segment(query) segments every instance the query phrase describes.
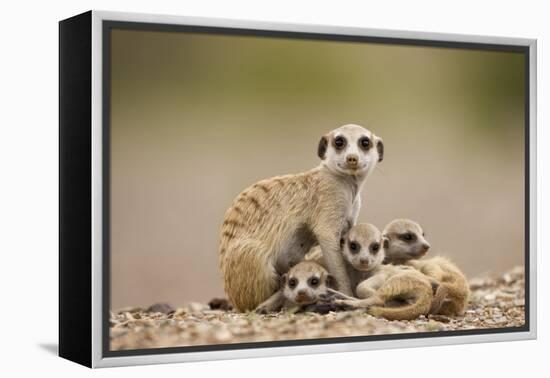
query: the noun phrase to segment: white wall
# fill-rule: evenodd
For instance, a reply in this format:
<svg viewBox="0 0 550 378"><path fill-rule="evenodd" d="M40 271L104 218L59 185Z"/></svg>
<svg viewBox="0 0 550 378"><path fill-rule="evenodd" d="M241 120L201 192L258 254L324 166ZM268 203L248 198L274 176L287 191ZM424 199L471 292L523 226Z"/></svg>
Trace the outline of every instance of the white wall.
<svg viewBox="0 0 550 378"><path fill-rule="evenodd" d="M75 1L5 2L2 8L3 19L0 25L2 77L0 83L3 99L0 115L0 170L2 177L0 208L0 251L4 259L0 276L1 289L0 314L2 328L2 375L11 377L36 373L57 373L61 376L88 376L91 372L56 357L50 351L57 342L57 60L58 51L57 21L92 8L97 9L295 22L409 30L538 38L539 69L538 114L539 136L539 193L548 186L550 153L541 147L550 144L549 133L545 127L548 111L550 80L544 69L550 59L545 44L550 38L549 13L543 1L408 1L339 1L335 2L278 0L266 2L252 1L117 1ZM442 374L446 377L485 376L517 376L545 369L549 332L541 313L548 314L548 300L539 295L539 341L474 345L247 360L102 370L94 373L100 376L117 376L123 374L142 376L176 374L180 376L227 375L277 377L288 374L314 376L376 375L381 374L420 376ZM548 202L539 199L539 292L550 285L543 256L548 240L548 232L543 236L542 212L548 209Z"/></svg>

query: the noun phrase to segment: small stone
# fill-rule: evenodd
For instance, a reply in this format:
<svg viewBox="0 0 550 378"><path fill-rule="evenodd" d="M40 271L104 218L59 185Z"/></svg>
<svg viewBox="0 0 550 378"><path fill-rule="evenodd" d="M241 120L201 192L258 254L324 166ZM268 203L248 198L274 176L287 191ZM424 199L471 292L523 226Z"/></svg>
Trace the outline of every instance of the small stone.
<svg viewBox="0 0 550 378"><path fill-rule="evenodd" d="M188 315L188 310L184 308L179 308L173 313L173 317L182 317Z"/></svg>
<svg viewBox="0 0 550 378"><path fill-rule="evenodd" d="M449 323L452 319L447 316L443 315L430 315L429 318L439 322L445 323Z"/></svg>
<svg viewBox="0 0 550 378"><path fill-rule="evenodd" d="M488 294L484 296L484 299L487 301L494 301L496 299L496 295L493 293L489 294Z"/></svg>
<svg viewBox="0 0 550 378"><path fill-rule="evenodd" d="M198 302L192 302L190 303L189 303L188 307L191 312L200 312L204 310L209 308L208 306Z"/></svg>
<svg viewBox="0 0 550 378"><path fill-rule="evenodd" d="M518 300L514 300L513 303L514 306L525 306L525 299L516 299Z"/></svg>
<svg viewBox="0 0 550 378"><path fill-rule="evenodd" d="M169 314L174 312L175 311L173 307L170 304L166 303L156 303L149 307L146 311L147 312L157 312L165 314Z"/></svg>
<svg viewBox="0 0 550 378"><path fill-rule="evenodd" d="M117 311L118 314L122 314L127 312L132 313L142 311L142 309L141 307L133 306L128 306L123 308L122 308Z"/></svg>
<svg viewBox="0 0 550 378"><path fill-rule="evenodd" d="M223 298L213 298L208 304L211 310L218 310L229 311L233 309L232 305L230 303L227 299Z"/></svg>
<svg viewBox="0 0 550 378"><path fill-rule="evenodd" d="M504 283L508 284L514 281L513 280L513 279L510 273L505 273L502 277L502 281L504 281Z"/></svg>

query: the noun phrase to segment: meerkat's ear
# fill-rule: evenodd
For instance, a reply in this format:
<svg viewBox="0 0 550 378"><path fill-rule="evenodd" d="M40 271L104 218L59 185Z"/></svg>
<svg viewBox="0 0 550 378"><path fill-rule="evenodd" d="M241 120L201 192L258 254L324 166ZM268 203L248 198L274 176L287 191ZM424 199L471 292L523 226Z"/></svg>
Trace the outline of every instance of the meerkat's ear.
<svg viewBox="0 0 550 378"><path fill-rule="evenodd" d="M438 284L440 283L435 280L431 280L430 283L432 288L432 292L434 296L435 295L440 285Z"/></svg>
<svg viewBox="0 0 550 378"><path fill-rule="evenodd" d="M329 274L327 274L325 282L325 285L329 288L333 288L331 289L337 290L337 282L333 275Z"/></svg>
<svg viewBox="0 0 550 378"><path fill-rule="evenodd" d="M382 240L382 242L384 249L388 249L389 247L389 238L385 235L383 235Z"/></svg>
<svg viewBox="0 0 550 378"><path fill-rule="evenodd" d="M327 147L328 147L328 138L326 135L322 137L321 138L319 142L318 149L317 153L320 159L321 158L323 160L325 159Z"/></svg>
<svg viewBox="0 0 550 378"><path fill-rule="evenodd" d="M376 137L376 147L378 154L378 162L380 162L383 160L384 152L384 146L382 138L378 137Z"/></svg>
<svg viewBox="0 0 550 378"><path fill-rule="evenodd" d="M285 287L288 280L288 274L286 273L280 276L279 277L279 288Z"/></svg>
<svg viewBox="0 0 550 378"><path fill-rule="evenodd" d="M340 241L340 247L341 249L344 247L347 236L348 235L351 228L352 228L352 225L349 221L347 224L347 227L342 231Z"/></svg>

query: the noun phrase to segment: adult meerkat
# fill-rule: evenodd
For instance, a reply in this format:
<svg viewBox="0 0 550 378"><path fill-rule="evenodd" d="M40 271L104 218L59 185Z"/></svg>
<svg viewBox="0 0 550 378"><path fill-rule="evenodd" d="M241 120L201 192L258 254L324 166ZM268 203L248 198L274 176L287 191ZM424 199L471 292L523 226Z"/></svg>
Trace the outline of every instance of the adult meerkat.
<svg viewBox="0 0 550 378"><path fill-rule="evenodd" d="M352 282L356 282L355 294L360 299L352 298L336 299L334 303L355 308L366 308L369 314L393 320L410 320L429 312L433 297L433 289L429 279L413 268L405 266L383 265L385 256L381 232L374 226L370 224L359 224L351 228L343 240L342 252L347 264Z"/></svg>
<svg viewBox="0 0 550 378"><path fill-rule="evenodd" d="M457 266L445 257L438 256L427 259L420 259L426 254L430 247L429 243L426 241L424 231L418 223L408 219L395 219L384 228L384 245L386 253L386 262L393 264L403 264L413 267L428 277L438 285L430 313L451 316L462 314L468 302L470 291L467 279Z"/></svg>
<svg viewBox="0 0 550 378"><path fill-rule="evenodd" d="M331 131L320 139L317 152L321 162L319 166L307 172L276 177L258 182L240 193L226 212L221 230L220 251L220 266L226 294L238 311L252 310L279 290L279 277L288 271L289 267L300 261L313 245L320 244L329 273L335 277L339 290L349 295L352 291L339 248L339 241L343 230L355 224L361 204L360 193L363 184L378 162L382 161L384 148L382 139L360 126L349 124Z"/></svg>
<svg viewBox="0 0 550 378"><path fill-rule="evenodd" d="M273 311L277 311L294 307L299 307L302 309L307 310L309 306L325 300L329 288L334 288L336 283L334 277L321 265L312 261L303 261L290 268L289 272L282 275L281 280L281 287L277 293L263 302L256 308L256 312L264 314Z"/></svg>

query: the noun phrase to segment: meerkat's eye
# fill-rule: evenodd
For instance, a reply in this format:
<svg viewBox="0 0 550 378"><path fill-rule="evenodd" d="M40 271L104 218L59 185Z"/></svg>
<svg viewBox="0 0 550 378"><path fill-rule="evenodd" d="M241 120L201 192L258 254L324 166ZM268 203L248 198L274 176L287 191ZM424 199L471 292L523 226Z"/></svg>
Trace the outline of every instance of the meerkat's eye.
<svg viewBox="0 0 550 378"><path fill-rule="evenodd" d="M380 249L380 243L379 243L376 242L371 244L370 249L371 253L376 254L377 254Z"/></svg>
<svg viewBox="0 0 550 378"><path fill-rule="evenodd" d="M313 287L317 286L320 282L318 278L316 277L312 277L309 281L310 286L314 286Z"/></svg>
<svg viewBox="0 0 550 378"><path fill-rule="evenodd" d="M334 145L337 149L341 149L346 145L346 141L345 138L341 137L342 136L337 136L334 140Z"/></svg>
<svg viewBox="0 0 550 378"><path fill-rule="evenodd" d="M360 139L359 142L360 147L361 147L365 150L366 150L371 147L371 142L369 138L368 137L364 137Z"/></svg>
<svg viewBox="0 0 550 378"><path fill-rule="evenodd" d="M288 286L291 288L295 288L296 287L298 282L297 283L297 279L293 278L290 278L288 282Z"/></svg>
<svg viewBox="0 0 550 378"><path fill-rule="evenodd" d="M410 242L415 240L416 239L416 235L412 233L408 232L410 233L406 233L402 235L401 234L401 238L405 241Z"/></svg>
<svg viewBox="0 0 550 378"><path fill-rule="evenodd" d="M354 253L358 252L360 249L360 245L356 242L353 241L349 242L349 249Z"/></svg>

